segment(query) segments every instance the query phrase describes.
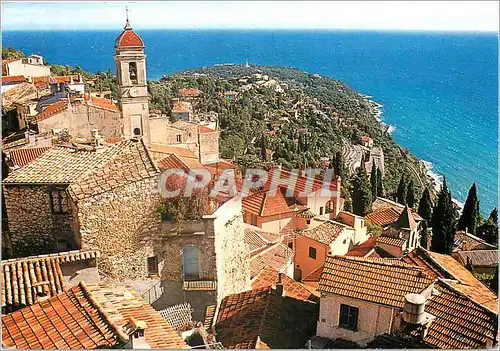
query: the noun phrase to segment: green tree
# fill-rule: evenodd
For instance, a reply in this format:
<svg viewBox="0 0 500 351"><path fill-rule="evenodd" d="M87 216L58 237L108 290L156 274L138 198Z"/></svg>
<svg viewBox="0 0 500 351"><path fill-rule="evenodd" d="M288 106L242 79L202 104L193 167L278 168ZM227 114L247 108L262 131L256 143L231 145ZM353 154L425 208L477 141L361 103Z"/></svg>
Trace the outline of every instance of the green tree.
<svg viewBox="0 0 500 351"><path fill-rule="evenodd" d="M366 219L365 224L367 228L367 232L373 236L376 237L380 236L382 233L383 229L380 224L375 224L371 222L368 219L367 221Z"/></svg>
<svg viewBox="0 0 500 351"><path fill-rule="evenodd" d="M498 274L499 268L497 264L493 278L490 282L490 287L497 295L498 293L498 278L499 280Z"/></svg>
<svg viewBox="0 0 500 351"><path fill-rule="evenodd" d="M430 235L427 223L426 221L423 221L421 226L420 233L420 246L427 250L429 247L429 239Z"/></svg>
<svg viewBox="0 0 500 351"><path fill-rule="evenodd" d="M381 170L377 168L377 196L380 197L385 197L385 193L383 183L383 177L382 172Z"/></svg>
<svg viewBox="0 0 500 351"><path fill-rule="evenodd" d="M365 169L362 165L357 170L357 171L352 183L352 201L353 213L361 216L365 215L371 211L372 196L370 187L370 183Z"/></svg>
<svg viewBox="0 0 500 351"><path fill-rule="evenodd" d="M489 219L485 221L477 228L477 236L483 239L488 243L497 246L498 244L498 226L491 220Z"/></svg>
<svg viewBox="0 0 500 351"><path fill-rule="evenodd" d="M494 224L498 225L498 212L496 206L491 212L489 216L489 220L491 220Z"/></svg>
<svg viewBox="0 0 500 351"><path fill-rule="evenodd" d="M11 47L7 47L3 46L2 49L2 59L6 60L7 59L16 59L25 57L25 55L22 51L18 50L15 48Z"/></svg>
<svg viewBox="0 0 500 351"><path fill-rule="evenodd" d="M404 176L402 173L400 180L397 190L396 197L396 201L401 204L406 205L406 183L404 177Z"/></svg>
<svg viewBox="0 0 500 351"><path fill-rule="evenodd" d="M456 228L456 211L453 206L451 193L448 189L445 178L443 184L439 193L436 205L433 210L432 223L432 233L431 250L435 252L450 255L453 248L454 239Z"/></svg>
<svg viewBox="0 0 500 351"><path fill-rule="evenodd" d="M430 195L430 192L428 187L426 187L423 192L419 204L417 212L425 221L427 225L427 226L431 224L432 214L432 203Z"/></svg>
<svg viewBox="0 0 500 351"><path fill-rule="evenodd" d="M415 202L415 190L413 180L410 180L410 181L407 187L406 202L407 205L412 209L414 208Z"/></svg>
<svg viewBox="0 0 500 351"><path fill-rule="evenodd" d="M229 135L221 140L220 145L220 150L222 157L233 159L242 155L244 151L245 145L243 139L237 135Z"/></svg>
<svg viewBox="0 0 500 351"><path fill-rule="evenodd" d="M378 191L377 172L377 168L375 164L375 162L373 162L370 177L370 182L372 195L372 199L374 199L377 197Z"/></svg>
<svg viewBox="0 0 500 351"><path fill-rule="evenodd" d="M479 204L477 194L476 184L474 182L469 190L467 198L465 202L464 207L457 226L458 230L463 230L467 229L469 233L474 234L476 233L476 230L479 223Z"/></svg>

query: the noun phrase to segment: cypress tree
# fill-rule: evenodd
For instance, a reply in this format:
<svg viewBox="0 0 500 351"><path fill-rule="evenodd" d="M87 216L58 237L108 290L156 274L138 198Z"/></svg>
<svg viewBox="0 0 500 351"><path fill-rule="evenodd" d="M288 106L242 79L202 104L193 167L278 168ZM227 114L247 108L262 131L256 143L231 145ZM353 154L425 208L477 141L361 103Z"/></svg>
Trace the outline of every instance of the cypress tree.
<svg viewBox="0 0 500 351"><path fill-rule="evenodd" d="M448 190L445 179L439 193L437 203L433 211L432 222L432 234L431 251L450 255L452 251L456 227L456 220L455 218L456 212L453 206L451 194Z"/></svg>
<svg viewBox="0 0 500 351"><path fill-rule="evenodd" d="M423 192L422 195L421 199L420 199L417 213L426 221L427 226L431 224L432 214L432 203L429 189L426 187Z"/></svg>
<svg viewBox="0 0 500 351"><path fill-rule="evenodd" d="M359 166L357 170L356 174L353 180L352 193L352 201L353 213L362 216L366 215L371 210L372 196L371 192L370 185L366 171L363 166Z"/></svg>
<svg viewBox="0 0 500 351"><path fill-rule="evenodd" d="M495 225L493 221L488 219L488 220L481 224L477 229L477 236L483 239L488 243L497 246L498 244L498 227L499 226Z"/></svg>
<svg viewBox="0 0 500 351"><path fill-rule="evenodd" d="M332 163L333 163L334 175L337 175L344 179L346 175L342 153L339 151L337 151L334 156Z"/></svg>
<svg viewBox="0 0 500 351"><path fill-rule="evenodd" d="M377 168L375 164L375 162L373 162L370 177L370 182L372 195L372 199L374 199L377 197L378 191L377 172Z"/></svg>
<svg viewBox="0 0 500 351"><path fill-rule="evenodd" d="M489 220L493 222L496 225L498 225L498 212L496 206L491 212L489 216Z"/></svg>
<svg viewBox="0 0 500 351"><path fill-rule="evenodd" d="M397 189L396 197L396 201L401 204L406 205L406 185L404 177L404 175L402 175Z"/></svg>
<svg viewBox="0 0 500 351"><path fill-rule="evenodd" d="M477 190L474 182L469 190L468 194L462 213L458 222L457 228L460 230L463 230L467 229L470 234L475 234L479 221L479 205L477 195Z"/></svg>
<svg viewBox="0 0 500 351"><path fill-rule="evenodd" d="M420 231L420 246L426 249L427 251L428 247L428 238L429 240L428 227L426 222L425 219L422 223Z"/></svg>
<svg viewBox="0 0 500 351"><path fill-rule="evenodd" d="M413 180L410 180L410 181L407 188L406 203L410 208L413 208L415 204L415 192Z"/></svg>
<svg viewBox="0 0 500 351"><path fill-rule="evenodd" d="M381 197L385 197L385 193L384 191L382 174L381 170L377 168L377 196Z"/></svg>

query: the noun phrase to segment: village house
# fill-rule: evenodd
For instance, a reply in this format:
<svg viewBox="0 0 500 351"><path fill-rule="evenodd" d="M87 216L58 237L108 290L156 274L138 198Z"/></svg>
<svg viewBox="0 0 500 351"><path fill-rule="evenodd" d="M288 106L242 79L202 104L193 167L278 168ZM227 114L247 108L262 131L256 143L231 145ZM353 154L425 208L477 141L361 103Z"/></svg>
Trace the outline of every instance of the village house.
<svg viewBox="0 0 500 351"><path fill-rule="evenodd" d="M190 102L180 101L178 102L174 102L171 112L171 117L175 119L180 119L186 121L192 121L193 119L193 108Z"/></svg>
<svg viewBox="0 0 500 351"><path fill-rule="evenodd" d="M475 250L469 251L461 250L453 253L452 255L461 265L467 268L472 268L475 273L493 275L498 266L499 257L498 254L498 250Z"/></svg>
<svg viewBox="0 0 500 351"><path fill-rule="evenodd" d="M54 296L2 317L2 345L7 348L26 349L111 349L115 348L136 349L185 349L189 348L173 328L168 324L164 318L141 298L135 291L113 284L101 284L90 285L80 282L79 284Z"/></svg>
<svg viewBox="0 0 500 351"><path fill-rule="evenodd" d="M2 60L2 76L16 76L20 75L26 77L35 77L50 76L50 66L44 64L43 57L38 55L33 54L23 58Z"/></svg>
<svg viewBox="0 0 500 351"><path fill-rule="evenodd" d="M199 103L203 96L203 91L200 90L195 88L182 88L178 90L178 96L179 96L181 100L189 102L194 105L196 105Z"/></svg>
<svg viewBox="0 0 500 351"><path fill-rule="evenodd" d="M67 252L25 257L14 259L2 260L1 264L2 270L2 314L10 313L26 306L30 306L47 298L58 294L77 284L81 281L91 284L99 282L99 275L97 265L97 260L100 256L97 250L76 250Z"/></svg>
<svg viewBox="0 0 500 351"><path fill-rule="evenodd" d="M457 231L455 234L455 238L453 250L455 252L461 250L469 251L476 250L492 250L496 249L496 246L489 244L485 240L473 235L469 233L465 230L466 231Z"/></svg>
<svg viewBox="0 0 500 351"><path fill-rule="evenodd" d="M1 91L2 95L3 93L8 91L13 88L22 84L27 81L27 77L26 79L23 75L19 75L17 76L2 76L1 81Z"/></svg>

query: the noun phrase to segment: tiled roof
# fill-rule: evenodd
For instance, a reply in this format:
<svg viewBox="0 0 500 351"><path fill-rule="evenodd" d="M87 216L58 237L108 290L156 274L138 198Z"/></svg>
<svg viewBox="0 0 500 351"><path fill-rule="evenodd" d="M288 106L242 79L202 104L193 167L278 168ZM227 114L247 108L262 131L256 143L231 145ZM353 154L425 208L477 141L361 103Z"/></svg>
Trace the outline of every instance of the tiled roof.
<svg viewBox="0 0 500 351"><path fill-rule="evenodd" d="M391 246L402 248L402 246L406 243L407 239L401 238L394 238L389 236L383 235L379 235L381 236L377 237L376 242L379 243L385 244Z"/></svg>
<svg viewBox="0 0 500 351"><path fill-rule="evenodd" d="M434 252L428 251L428 255L440 266L448 272L456 281L451 280L447 283L478 303L490 309L496 313L498 313L498 296L489 289L482 283L470 272L466 268L461 265L452 257L448 255L439 254Z"/></svg>
<svg viewBox="0 0 500 351"><path fill-rule="evenodd" d="M82 282L76 286L64 293L52 297L46 300L3 317L2 336L4 345L21 349L86 349L123 347L128 340L124 328L131 318L145 322L147 326L145 330L145 341L153 348L186 348L184 342L168 323L149 305L135 292L121 286L100 284L92 286L87 286Z"/></svg>
<svg viewBox="0 0 500 351"><path fill-rule="evenodd" d="M458 243L458 247L463 250L474 250L493 249L496 247L488 243L484 241L484 240L464 231L457 231L455 234L455 243Z"/></svg>
<svg viewBox="0 0 500 351"><path fill-rule="evenodd" d="M189 158L193 158L197 159L197 157L193 152L188 149L183 147L171 146L152 144L150 146L150 150L154 152L169 154L173 154L177 156Z"/></svg>
<svg viewBox="0 0 500 351"><path fill-rule="evenodd" d="M497 321L498 315L486 309L472 301L447 283L439 280L435 285L438 295L432 295L426 304L425 311L436 317L431 323L424 341L428 345L434 348L447 349L470 349L485 348L487 344L487 337L491 340L496 339L495 321Z"/></svg>
<svg viewBox="0 0 500 351"><path fill-rule="evenodd" d="M311 239L324 244L329 245L340 235L346 226L337 222L332 221L328 220L310 229L305 230L300 232L300 234Z"/></svg>
<svg viewBox="0 0 500 351"><path fill-rule="evenodd" d="M126 27L126 29L119 35L115 41L115 48L122 47L144 47L144 43L140 36L135 33L130 27Z"/></svg>
<svg viewBox="0 0 500 351"><path fill-rule="evenodd" d="M169 169L181 169L188 173L192 170L206 169L196 158L191 158L180 156L174 154L170 154L170 155L162 159L157 162L159 169L162 171Z"/></svg>
<svg viewBox="0 0 500 351"><path fill-rule="evenodd" d="M175 103L171 111L173 113L183 113L190 112L192 111L192 107L190 103L188 102L179 102Z"/></svg>
<svg viewBox="0 0 500 351"><path fill-rule="evenodd" d="M43 111L36 115L36 121L39 122L67 110L70 105L76 105L86 103L87 105L95 107L101 109L105 109L118 112L118 108L108 99L94 97L90 97L85 96L84 98L70 98L69 103L67 98L61 99L56 102L52 104L47 106Z"/></svg>
<svg viewBox="0 0 500 351"><path fill-rule="evenodd" d="M227 169L237 169L238 167L237 165L227 160L221 159L219 161L206 163L204 164L206 167L217 168L222 170Z"/></svg>
<svg viewBox="0 0 500 351"><path fill-rule="evenodd" d="M281 272L290 264L293 259L293 255L294 253L292 249L280 242L272 245L259 253L251 257L250 262L251 277L255 277L264 267L269 266L280 272Z"/></svg>
<svg viewBox="0 0 500 351"><path fill-rule="evenodd" d="M244 239L246 244L247 244L250 251L250 255L252 256L257 253L273 244L274 244L282 240L281 236L277 234L262 232L261 228L245 225L245 230L244 228L245 235Z"/></svg>
<svg viewBox="0 0 500 351"><path fill-rule="evenodd" d="M269 189L271 185L273 177L277 174L279 174L280 183L284 184L294 189L294 193L311 193L315 192L323 187L323 180L313 179L306 176L301 176L296 173L293 173L287 170L274 168L269 171L267 183L264 186L265 189ZM336 178L333 178L332 182L328 184L329 190L333 191L336 190ZM296 177L295 187L294 185L294 179Z"/></svg>
<svg viewBox="0 0 500 351"><path fill-rule="evenodd" d="M85 251L81 250L74 251L64 252L47 255L32 256L16 259L2 260L1 264L2 268L2 307L9 311L27 305L35 303L37 293L42 293L53 296L64 291L64 278L59 264L80 261L99 257L99 252L94 250Z"/></svg>
<svg viewBox="0 0 500 351"><path fill-rule="evenodd" d="M34 147L32 148L22 148L14 149L10 150L10 159L14 167L23 167L31 162L40 156L52 147Z"/></svg>
<svg viewBox="0 0 500 351"><path fill-rule="evenodd" d="M365 257L373 251L376 243L376 238L372 236L369 239L362 243L354 246L346 253L346 256Z"/></svg>
<svg viewBox="0 0 500 351"><path fill-rule="evenodd" d="M199 128L199 133L209 133L216 132L216 130L212 129L202 125L200 125Z"/></svg>
<svg viewBox="0 0 500 351"><path fill-rule="evenodd" d="M404 301L404 296L409 293L420 293L430 285L433 281L425 274L421 268L412 266L395 260L386 261L385 259L363 258L353 257L327 256L325 262L323 273L320 280L318 290L324 292L358 299L394 307L403 307Z"/></svg>
<svg viewBox="0 0 500 351"><path fill-rule="evenodd" d="M295 198L286 196L286 189L279 188L273 197L268 191L264 190L258 191L250 195L243 198L242 202L243 210L260 216L271 216L288 213L298 212L308 208L303 205Z"/></svg>
<svg viewBox="0 0 500 351"><path fill-rule="evenodd" d="M74 83L80 83L79 80L79 75L72 75L70 76L52 76L50 77L50 81L54 83L70 83L72 77ZM84 83L82 82L81 82L82 84Z"/></svg>
<svg viewBox="0 0 500 351"><path fill-rule="evenodd" d="M201 90L193 88L182 88L180 89L179 90L179 94L182 96L187 96L196 97L204 93Z"/></svg>
<svg viewBox="0 0 500 351"><path fill-rule="evenodd" d="M297 214L297 217L302 218L310 219L316 217L316 213L315 215L311 210L307 209Z"/></svg>
<svg viewBox="0 0 500 351"><path fill-rule="evenodd" d="M438 265L435 261L429 258L425 251L420 248L417 248L408 254L402 257L401 260L406 263L421 267L427 275L434 279L439 278L452 278L452 276Z"/></svg>
<svg viewBox="0 0 500 351"><path fill-rule="evenodd" d="M91 151L85 151L77 148L63 147L53 147L27 166L13 172L4 180L4 184L71 184L69 192L75 199L80 199L143 179L156 176L158 171L150 157L142 140L138 141L129 140Z"/></svg>
<svg viewBox="0 0 500 351"><path fill-rule="evenodd" d="M26 81L26 79L24 76L20 75L16 76L3 76L1 77L1 81L2 85L15 84L17 84L22 83Z"/></svg>
<svg viewBox="0 0 500 351"><path fill-rule="evenodd" d="M301 280L303 281L314 282L319 282L321 278L321 276L323 272L324 266L320 266L315 270L310 273L305 277Z"/></svg>
<svg viewBox="0 0 500 351"><path fill-rule="evenodd" d="M317 304L278 295L272 288L263 288L231 295L223 299L220 306L215 327L217 334L217 340L223 344L224 348L245 349L268 348L303 348L308 339L314 335L318 316L318 308Z"/></svg>
<svg viewBox="0 0 500 351"><path fill-rule="evenodd" d="M300 283L292 279L286 275L282 273L282 282L286 296L301 300L308 301L306 300L314 301L318 301L311 292ZM271 287L275 288L279 280L279 274L277 270L271 267L267 266L255 277L253 281L251 286L253 290L264 288Z"/></svg>
<svg viewBox="0 0 500 351"><path fill-rule="evenodd" d="M2 93L2 107L8 110L13 108L16 106L13 104L22 104L26 103L30 101L38 100L41 96L46 95L38 92L37 88L33 84L25 82L15 86L8 90Z"/></svg>
<svg viewBox="0 0 500 351"><path fill-rule="evenodd" d="M55 115L63 111L67 110L68 106L68 100L66 99L62 99L50 105L49 105L41 112L36 116L36 121L39 122Z"/></svg>
<svg viewBox="0 0 500 351"><path fill-rule="evenodd" d="M499 261L498 250L474 250L472 251L459 251L454 254L458 256L460 260L465 266L469 259L473 266L478 267L478 266L483 267L494 267L498 266Z"/></svg>

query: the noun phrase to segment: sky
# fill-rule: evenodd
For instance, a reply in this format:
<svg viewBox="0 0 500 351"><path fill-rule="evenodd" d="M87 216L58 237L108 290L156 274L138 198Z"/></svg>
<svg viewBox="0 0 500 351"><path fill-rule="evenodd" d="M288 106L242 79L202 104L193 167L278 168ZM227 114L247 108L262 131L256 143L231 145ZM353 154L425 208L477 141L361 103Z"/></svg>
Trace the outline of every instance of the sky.
<svg viewBox="0 0 500 351"><path fill-rule="evenodd" d="M499 31L498 1L294 1L209 1L91 2L12 2L2 1L2 30L54 29L67 30L92 29L115 29L119 26L123 26L125 21L125 5L131 9L129 15L132 26L139 29L314 29L409 30L466 31Z"/></svg>

